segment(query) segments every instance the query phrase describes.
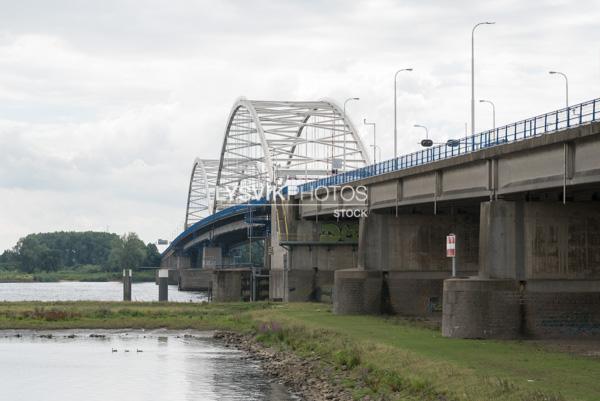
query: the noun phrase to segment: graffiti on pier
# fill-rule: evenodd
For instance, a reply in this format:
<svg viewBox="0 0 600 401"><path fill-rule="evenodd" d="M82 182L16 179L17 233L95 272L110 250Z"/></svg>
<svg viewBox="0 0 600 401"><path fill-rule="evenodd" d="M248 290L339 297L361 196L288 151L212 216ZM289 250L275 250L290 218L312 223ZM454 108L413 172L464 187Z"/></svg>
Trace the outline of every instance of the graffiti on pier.
<svg viewBox="0 0 600 401"><path fill-rule="evenodd" d="M321 223L321 229L320 236L319 240L323 242L354 242L358 241L358 230L359 226L357 222L332 222L330 223Z"/></svg>

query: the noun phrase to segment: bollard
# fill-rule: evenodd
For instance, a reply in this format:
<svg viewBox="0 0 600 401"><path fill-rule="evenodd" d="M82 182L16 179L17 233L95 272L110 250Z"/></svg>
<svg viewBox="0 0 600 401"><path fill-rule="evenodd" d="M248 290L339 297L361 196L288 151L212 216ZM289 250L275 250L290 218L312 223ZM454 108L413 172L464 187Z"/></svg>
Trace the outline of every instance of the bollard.
<svg viewBox="0 0 600 401"><path fill-rule="evenodd" d="M168 301L168 281L169 273L167 269L160 269L158 273L159 275L159 302L164 302Z"/></svg>
<svg viewBox="0 0 600 401"><path fill-rule="evenodd" d="M123 301L131 301L132 289L132 270L130 269L124 269L123 272Z"/></svg>

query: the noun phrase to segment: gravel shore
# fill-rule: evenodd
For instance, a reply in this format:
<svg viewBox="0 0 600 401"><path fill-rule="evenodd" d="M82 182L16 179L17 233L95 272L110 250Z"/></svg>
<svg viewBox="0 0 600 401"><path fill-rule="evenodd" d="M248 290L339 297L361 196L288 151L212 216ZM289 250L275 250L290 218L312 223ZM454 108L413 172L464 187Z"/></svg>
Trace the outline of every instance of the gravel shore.
<svg viewBox="0 0 600 401"><path fill-rule="evenodd" d="M321 361L319 357L309 358L301 358L290 352L284 352L266 347L255 340L252 336L226 331L216 331L214 337L222 341L226 347L233 347L247 352L251 358L261 361L264 371L284 384L294 393L307 401L350 401L354 398L341 384L344 377L331 366Z"/></svg>

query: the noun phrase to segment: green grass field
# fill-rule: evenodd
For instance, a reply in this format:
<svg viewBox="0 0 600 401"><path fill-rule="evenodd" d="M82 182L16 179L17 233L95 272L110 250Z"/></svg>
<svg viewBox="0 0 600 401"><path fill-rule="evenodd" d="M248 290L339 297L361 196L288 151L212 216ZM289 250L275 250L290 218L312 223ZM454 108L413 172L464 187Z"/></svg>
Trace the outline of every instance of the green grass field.
<svg viewBox="0 0 600 401"><path fill-rule="evenodd" d="M252 333L262 342L306 356L318 356L346 376L346 384L359 397L369 394L372 399L441 400L513 400L517 401L600 400L600 360L544 350L532 343L508 341L461 340L442 338L439 332L400 319L366 316L338 316L331 313L329 304L272 304L266 303L194 304L122 303L77 302L73 303L23 303L0 303L0 328L55 329L62 328L158 328L228 329Z"/></svg>

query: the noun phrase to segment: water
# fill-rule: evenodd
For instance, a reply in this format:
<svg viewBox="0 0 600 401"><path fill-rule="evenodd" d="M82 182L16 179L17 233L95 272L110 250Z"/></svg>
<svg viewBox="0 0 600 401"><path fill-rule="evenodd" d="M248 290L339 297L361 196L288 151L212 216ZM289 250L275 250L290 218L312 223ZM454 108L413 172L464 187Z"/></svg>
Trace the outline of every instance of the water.
<svg viewBox="0 0 600 401"><path fill-rule="evenodd" d="M0 331L0 380L2 400L21 401L43 400L48 401L159 401L261 400L286 401L295 399L282 385L272 382L264 373L257 362L248 359L243 352L223 347L220 343L212 339L209 333L194 333L192 337L181 332L155 331L128 331L73 330L69 331L50 332L53 338L40 338L41 332L27 332L20 337L15 337L16 331ZM102 333L106 338L91 338L92 333ZM74 334L74 338L67 337Z"/></svg>
<svg viewBox="0 0 600 401"><path fill-rule="evenodd" d="M80 300L97 301L123 301L123 287L121 282L58 282L56 283L0 283L0 301L76 301ZM132 284L132 301L158 301L158 286L151 282ZM199 302L207 300L207 292L198 292L178 291L177 286L171 285L169 289L169 301L184 302Z"/></svg>

